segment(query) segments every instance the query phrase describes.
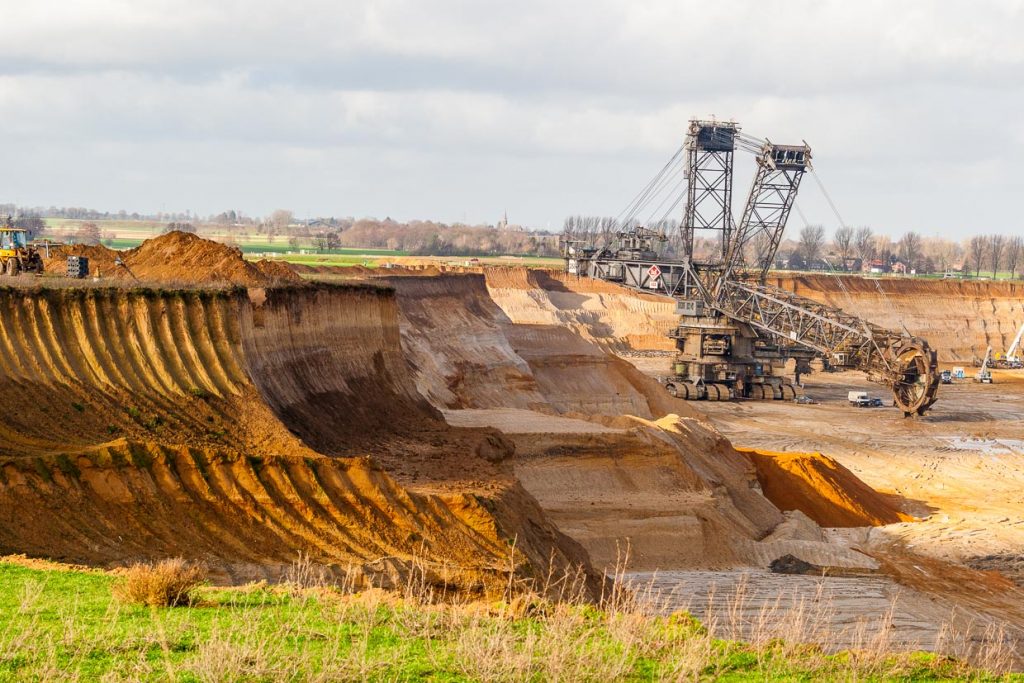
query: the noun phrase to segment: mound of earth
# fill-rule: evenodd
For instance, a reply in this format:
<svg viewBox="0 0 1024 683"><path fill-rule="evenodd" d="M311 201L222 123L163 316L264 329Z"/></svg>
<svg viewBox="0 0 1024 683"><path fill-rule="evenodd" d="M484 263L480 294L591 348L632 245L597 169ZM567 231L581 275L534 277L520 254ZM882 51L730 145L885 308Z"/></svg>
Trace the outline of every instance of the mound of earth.
<svg viewBox="0 0 1024 683"><path fill-rule="evenodd" d="M852 527L875 526L912 521L912 517L901 512L890 498L874 490L835 460L817 453L783 453L741 448L736 450L746 453L756 468L758 480L765 496L781 510L799 510L823 527Z"/></svg>
<svg viewBox="0 0 1024 683"><path fill-rule="evenodd" d="M88 245L76 244L74 245L64 245L50 249L50 257L43 259L45 272L61 275L65 272L67 256L84 256L89 260L90 273L104 277L117 277L116 273L120 268L116 263L117 259L124 254L101 244L95 245Z"/></svg>
<svg viewBox="0 0 1024 683"><path fill-rule="evenodd" d="M54 249L44 263L47 272L63 273L66 256L76 255L89 257L90 273L105 278L152 283L223 283L246 286L265 286L282 282L297 282L302 279L294 270L282 263L266 261L255 263L246 260L240 249L203 238L191 233L175 231L144 241L139 247L121 252L102 246L67 245Z"/></svg>

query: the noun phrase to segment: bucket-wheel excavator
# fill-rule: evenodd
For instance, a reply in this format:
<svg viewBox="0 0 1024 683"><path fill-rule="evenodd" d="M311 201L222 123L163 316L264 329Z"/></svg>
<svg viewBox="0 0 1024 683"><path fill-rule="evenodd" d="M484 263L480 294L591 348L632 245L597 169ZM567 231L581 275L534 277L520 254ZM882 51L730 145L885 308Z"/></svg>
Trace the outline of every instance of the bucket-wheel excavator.
<svg viewBox="0 0 1024 683"><path fill-rule="evenodd" d="M921 338L876 326L841 310L766 284L803 176L812 167L809 145L780 145L744 134L735 122L691 120L683 146L625 210L622 224L631 226L600 245L568 235L562 247L568 273L615 282L637 290L675 297L680 321L668 335L676 341L677 351L670 375L663 382L670 393L688 399L727 400L734 397L766 399L795 398L798 389L784 373L787 361L795 360L797 373L810 371L809 361L817 356L834 368L857 369L892 389L895 406L907 416L924 414L936 399L940 379L935 351ZM758 167L738 225L732 215L733 158L737 148L754 153ZM679 231L682 258L670 260L659 256L659 249L669 238L662 229L666 217L685 199L683 218ZM669 207L662 219L641 224L640 212L656 204L655 216L667 203Z"/></svg>

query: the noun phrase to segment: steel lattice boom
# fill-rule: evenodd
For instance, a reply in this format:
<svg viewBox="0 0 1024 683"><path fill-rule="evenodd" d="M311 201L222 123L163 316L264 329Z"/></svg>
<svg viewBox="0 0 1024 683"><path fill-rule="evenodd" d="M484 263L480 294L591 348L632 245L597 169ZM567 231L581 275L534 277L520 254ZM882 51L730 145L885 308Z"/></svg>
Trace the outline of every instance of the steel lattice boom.
<svg viewBox="0 0 1024 683"><path fill-rule="evenodd" d="M756 158L757 169L737 231L736 237L732 242L723 279L728 279L734 269L747 261L747 252L754 246L753 265L759 272L761 282L766 277L779 246L804 173L810 167L811 151L806 144L799 146L784 146L765 142Z"/></svg>
<svg viewBox="0 0 1024 683"><path fill-rule="evenodd" d="M837 365L855 367L867 373L872 380L886 384L893 389L895 402L907 414L922 414L936 401L939 382L936 354L923 339L900 334L866 322L841 310L781 289L761 284L728 281L723 284L715 308L728 317L742 321L762 331L814 350Z"/></svg>

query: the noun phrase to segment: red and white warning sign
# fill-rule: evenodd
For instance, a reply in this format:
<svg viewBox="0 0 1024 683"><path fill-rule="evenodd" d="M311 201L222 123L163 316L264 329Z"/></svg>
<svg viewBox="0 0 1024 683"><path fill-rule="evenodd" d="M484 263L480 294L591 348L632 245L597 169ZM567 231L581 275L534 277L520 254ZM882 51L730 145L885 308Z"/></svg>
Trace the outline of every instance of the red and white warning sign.
<svg viewBox="0 0 1024 683"><path fill-rule="evenodd" d="M652 289L657 289L659 286L659 278L661 274L660 268L656 265L652 265L647 271L649 278L648 287Z"/></svg>

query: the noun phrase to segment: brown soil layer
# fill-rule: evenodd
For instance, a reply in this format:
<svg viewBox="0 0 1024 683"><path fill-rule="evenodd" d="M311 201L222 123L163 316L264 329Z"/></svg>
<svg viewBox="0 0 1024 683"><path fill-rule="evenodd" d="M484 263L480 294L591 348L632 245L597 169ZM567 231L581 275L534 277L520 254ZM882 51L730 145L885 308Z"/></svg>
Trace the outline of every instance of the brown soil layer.
<svg viewBox="0 0 1024 683"><path fill-rule="evenodd" d="M690 414L686 403L672 399L657 383L605 350L619 341L607 336L601 344L590 335L583 337L559 322L524 324L514 320L500 307L487 280L479 274L450 274L430 278L412 277L392 277L375 280L395 288L400 311L403 349L415 370L415 387L439 408L471 408L520 407L546 412L659 417L671 412Z"/></svg>

